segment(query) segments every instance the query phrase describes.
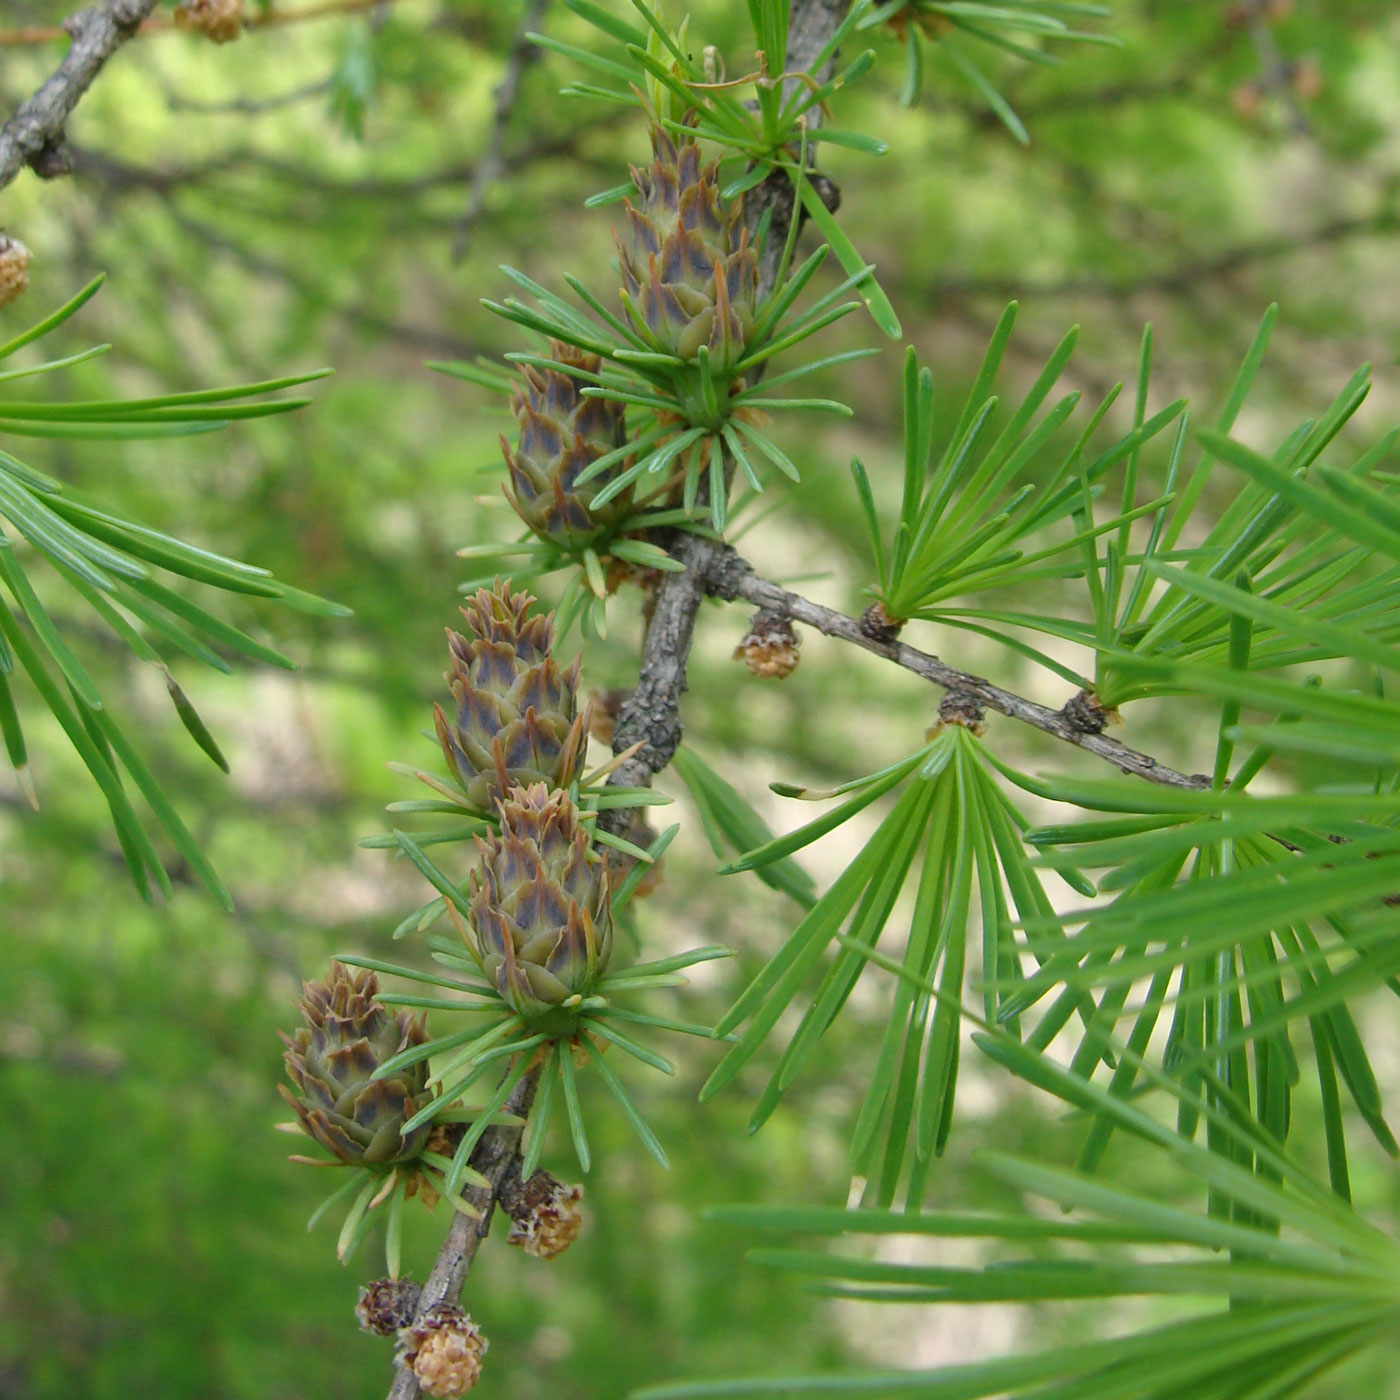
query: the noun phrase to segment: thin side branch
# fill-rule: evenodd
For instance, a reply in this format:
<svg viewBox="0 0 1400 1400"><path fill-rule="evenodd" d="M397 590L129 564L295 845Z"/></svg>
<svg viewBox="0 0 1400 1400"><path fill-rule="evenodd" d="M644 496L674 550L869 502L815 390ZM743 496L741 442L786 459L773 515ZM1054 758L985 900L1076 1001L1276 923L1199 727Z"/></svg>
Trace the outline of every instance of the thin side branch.
<svg viewBox="0 0 1400 1400"><path fill-rule="evenodd" d="M27 164L42 176L62 174L69 168L63 154L63 129L70 115L110 57L135 34L156 6L156 0L109 0L73 15L62 28L74 41L57 69L0 130L0 189L9 184Z"/></svg>
<svg viewBox="0 0 1400 1400"><path fill-rule="evenodd" d="M507 131L516 102L523 72L538 52L528 35L539 29L548 0L531 0L509 52L503 77L495 91L492 120L486 143L475 169L466 206L458 220L454 233L451 255L454 262L460 262L466 253L470 231L483 213L491 187L505 171L504 149Z"/></svg>
<svg viewBox="0 0 1400 1400"><path fill-rule="evenodd" d="M322 3L291 10L273 10L252 15L246 21L245 28L250 31L287 26L345 14L361 13L383 5L391 4L393 0L326 0ZM30 26L0 31L0 48L36 47L61 40L72 33L70 21L62 26ZM174 30L178 27L172 17L153 16L140 23L137 32L140 37ZM147 7L147 13L154 9L153 4Z"/></svg>
<svg viewBox="0 0 1400 1400"><path fill-rule="evenodd" d="M1209 788L1210 778L1203 774L1187 775L1103 734L1088 732L1072 723L1063 710L1056 711L1001 688L976 675L948 665L938 658L898 641L886 642L869 636L856 619L799 596L757 575L749 564L729 547L701 540L709 557L701 581L709 595L729 600L742 599L885 658L944 689L974 698L980 705L1027 724L1058 739L1084 749L1129 774L1170 787Z"/></svg>

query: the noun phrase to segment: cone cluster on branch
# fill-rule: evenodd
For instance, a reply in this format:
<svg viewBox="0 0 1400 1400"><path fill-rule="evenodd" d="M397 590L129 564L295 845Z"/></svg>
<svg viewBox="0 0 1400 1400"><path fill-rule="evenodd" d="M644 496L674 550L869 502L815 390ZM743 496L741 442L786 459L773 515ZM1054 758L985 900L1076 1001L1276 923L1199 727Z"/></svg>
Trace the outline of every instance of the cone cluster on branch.
<svg viewBox="0 0 1400 1400"><path fill-rule="evenodd" d="M487 811L513 787L543 782L548 788L567 788L577 774L586 741L587 715L578 713L579 661L562 669L553 657L553 618L531 614L534 601L527 593L512 594L503 581L491 590L481 589L463 608L472 637L448 630L451 667L445 675L456 707L450 721L441 706L435 706L435 725L439 741L470 802Z"/></svg>
<svg viewBox="0 0 1400 1400"><path fill-rule="evenodd" d="M400 1052L427 1039L423 1016L412 1018L408 1012L392 1013L376 1000L378 981L373 971L353 971L333 961L326 982L304 982L300 1005L307 1024L289 1037L284 1034L286 1070L298 1093L278 1086L306 1133L343 1163L381 1168L417 1157L431 1129L423 1124L405 1137L402 1124L427 1102L427 1065L422 1061L378 1080L372 1077L381 1065Z"/></svg>
<svg viewBox="0 0 1400 1400"><path fill-rule="evenodd" d="M627 516L633 507L630 487L598 507L593 499L625 466L624 458L582 485L577 478L600 458L621 448L626 441L625 405L610 400L583 396L579 390L595 380L602 357L550 339L548 352L559 368L523 367L524 385L513 390L510 402L520 428L516 446L500 439L510 477L507 497L521 519L538 535L572 552L587 546Z"/></svg>
<svg viewBox="0 0 1400 1400"><path fill-rule="evenodd" d="M655 158L648 169L631 168L639 203L625 201L630 235L626 240L615 231L623 280L622 298L639 331L659 350L692 361L704 345L717 372L727 371L740 359L754 325L758 290L758 259L750 243L740 200L725 207L719 195L718 162L703 163L694 137L674 137L658 125L650 133Z"/></svg>

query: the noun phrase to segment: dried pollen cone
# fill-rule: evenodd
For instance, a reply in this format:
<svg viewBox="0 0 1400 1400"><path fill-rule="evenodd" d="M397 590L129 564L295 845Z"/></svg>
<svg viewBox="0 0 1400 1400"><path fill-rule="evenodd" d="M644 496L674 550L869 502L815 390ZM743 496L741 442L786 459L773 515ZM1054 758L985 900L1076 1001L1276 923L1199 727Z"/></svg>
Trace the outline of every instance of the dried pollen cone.
<svg viewBox="0 0 1400 1400"><path fill-rule="evenodd" d="M611 874L607 861L594 851L589 830L568 794L540 784L514 789L499 804L500 832L476 838L482 861L470 876L470 909L474 951L505 1001L525 1019L567 1030L575 1018L565 1003L589 993L607 968L612 949Z"/></svg>
<svg viewBox="0 0 1400 1400"><path fill-rule="evenodd" d="M580 1204L583 1194L583 1186L565 1184L542 1168L515 1191L502 1194L501 1202L512 1220L507 1242L523 1249L527 1255L546 1260L553 1259L566 1250L580 1234L583 1220Z"/></svg>
<svg viewBox="0 0 1400 1400"><path fill-rule="evenodd" d="M501 444L511 480L505 494L518 515L535 533L569 550L578 551L625 517L633 507L630 487L598 507L593 499L627 463L622 459L582 485L579 476L600 458L622 447L626 441L625 406L621 403L580 394L602 365L601 357L551 339L548 351L558 368L522 367L524 385L512 390L511 405L519 426L518 442L514 447L502 436Z"/></svg>
<svg viewBox="0 0 1400 1400"><path fill-rule="evenodd" d="M224 43L238 39L245 24L244 0L183 0L175 9L176 24L182 29L202 34L215 43Z"/></svg>
<svg viewBox="0 0 1400 1400"><path fill-rule="evenodd" d="M762 678L783 679L795 670L800 660L800 640L790 620L777 612L761 609L751 617L748 633L735 650L733 658L744 661L751 673Z"/></svg>
<svg viewBox="0 0 1400 1400"><path fill-rule="evenodd" d="M0 234L0 307L4 307L18 298L27 288L29 280L29 268L32 256L29 249L20 241L8 235Z"/></svg>
<svg viewBox="0 0 1400 1400"><path fill-rule="evenodd" d="M362 1287L355 1310L357 1320L362 1330L381 1336L391 1336L411 1323L422 1292L421 1285L407 1278L381 1277Z"/></svg>
<svg viewBox="0 0 1400 1400"><path fill-rule="evenodd" d="M456 706L451 720L435 705L435 727L442 750L474 806L487 810L513 786L541 782L552 788L565 788L573 781L585 751L587 715L577 713L580 661L562 669L553 657L553 616L531 615L535 600L527 593L512 594L506 581L481 590L461 609L471 629L471 637L447 630L451 667L445 676Z"/></svg>
<svg viewBox="0 0 1400 1400"><path fill-rule="evenodd" d="M474 1387L480 1376L482 1359L488 1348L488 1342L469 1316L457 1305L445 1302L434 1305L419 1323L405 1330L402 1336L405 1347L404 1362L412 1371L423 1391L437 1400L447 1400L464 1395Z"/></svg>

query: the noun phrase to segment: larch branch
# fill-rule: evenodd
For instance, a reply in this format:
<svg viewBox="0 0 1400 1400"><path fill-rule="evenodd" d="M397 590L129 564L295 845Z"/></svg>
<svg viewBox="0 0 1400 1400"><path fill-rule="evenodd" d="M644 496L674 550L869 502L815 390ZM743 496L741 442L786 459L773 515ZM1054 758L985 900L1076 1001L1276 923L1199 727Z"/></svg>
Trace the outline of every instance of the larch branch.
<svg viewBox="0 0 1400 1400"><path fill-rule="evenodd" d="M327 0L321 3L290 10L273 10L249 16L244 28L251 31L282 27L341 15L361 13L390 4L394 0ZM37 47L62 40L72 34L70 22L59 26L30 26L0 31L0 48ZM175 30L178 26L172 17L152 16L138 23L136 35L140 37ZM154 3L146 8L147 15L155 8Z"/></svg>
<svg viewBox="0 0 1400 1400"><path fill-rule="evenodd" d="M470 1166L487 1179L488 1186L465 1187L462 1194L470 1205L482 1213L476 1220L457 1212L424 1286L414 1314L415 1325L438 1303L457 1301L480 1245L488 1233L502 1187L513 1173L518 1173L523 1125L498 1125L487 1128L471 1154ZM503 1107L505 1112L523 1119L528 1116L538 1085L538 1070L532 1068L521 1080ZM418 1400L421 1391L414 1373L396 1358L394 1379L388 1393L388 1400Z"/></svg>
<svg viewBox="0 0 1400 1400"><path fill-rule="evenodd" d="M538 53L530 34L539 29L548 0L531 0L510 50L502 78L494 93L492 120L484 148L477 162L471 183L467 204L455 226L452 248L452 260L458 263L465 256L471 229L482 215L491 188L507 168L504 158L505 140L524 71Z"/></svg>
<svg viewBox="0 0 1400 1400"><path fill-rule="evenodd" d="M813 627L825 635L842 640L888 660L950 692L971 697L981 705L1090 752L1124 772L1163 785L1181 788L1208 788L1210 781L1205 774L1184 774L1104 734L1088 732L1071 721L1064 710L1057 711L995 685L974 674L950 666L937 657L896 640L886 641L870 636L857 619L811 601L759 576L730 546L701 540L708 562L698 564L704 592L726 600L743 599L769 611Z"/></svg>
<svg viewBox="0 0 1400 1400"><path fill-rule="evenodd" d="M664 574L659 582L644 642L638 684L622 707L614 732L614 753L619 755L640 741L643 747L616 769L609 783L627 786L649 786L654 776L670 762L682 738L681 706L696 617L706 595L705 579L715 548L698 536L682 535L673 547L673 555L686 566L683 572ZM751 228L768 215L770 228L759 269L759 296L773 290L779 258L792 217L796 217L794 192L788 175L776 170L749 194L745 214ZM791 11L785 72L807 72L845 17L851 0L796 0ZM627 821L627 810L619 808L603 814L601 820L617 833Z"/></svg>

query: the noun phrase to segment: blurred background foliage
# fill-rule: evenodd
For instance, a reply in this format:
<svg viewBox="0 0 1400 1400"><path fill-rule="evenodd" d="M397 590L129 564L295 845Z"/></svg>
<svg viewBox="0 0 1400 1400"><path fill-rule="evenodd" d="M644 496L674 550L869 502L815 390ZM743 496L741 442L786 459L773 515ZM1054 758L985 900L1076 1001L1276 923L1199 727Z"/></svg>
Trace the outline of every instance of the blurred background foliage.
<svg viewBox="0 0 1400 1400"><path fill-rule="evenodd" d="M434 762L427 729L466 545L517 533L499 492L500 402L424 368L424 360L501 354L519 340L476 301L503 292L502 260L556 285L564 268L611 292L609 213L581 207L646 153L639 123L556 92L577 73L552 55L527 65L504 123L492 97L527 11L551 35L592 42L563 7L480 0L401 0L362 12L252 31L228 47L168 31L129 44L70 123L75 176L43 186L28 174L3 194L0 223L34 250L33 287L0 323L16 329L105 270L109 283L51 350L111 340L117 351L68 373L74 395L170 391L333 365L310 410L203 438L152 444L41 443L34 463L146 522L254 562L356 610L350 623L327 623L221 598L225 615L301 659L299 673L180 674L232 761L221 777L179 730L163 693L89 628L85 656L233 891L239 913L227 919L176 870L176 898L148 909L130 892L100 798L53 726L33 721L38 814L9 775L0 775L6 1007L0 1030L0 1397L372 1397L386 1388L388 1346L355 1333L348 1312L373 1256L341 1269L327 1231L303 1234L322 1180L283 1161L274 1085L297 986L338 949L390 956L390 930L424 894L416 876L354 839L383 829L383 803L416 795L385 761ZM1000 80L1033 137L1027 150L932 55L918 108L898 108L903 58L886 35L874 73L842 100L841 125L887 138L887 156L825 151L821 166L843 189L843 224L878 271L945 402L958 403L1005 299L1022 300L1012 368L1029 379L1068 323L1085 325L1068 380L1092 393L1131 373L1143 321L1156 325L1159 402L1188 391L1213 413L1266 304L1282 303L1280 329L1243 429L1271 439L1321 407L1359 361L1378 363L1378 386L1355 431L1375 436L1400 403L1400 21L1390 0L1302 0L1258 6L1121 0L1107 25L1122 47L1072 49L1056 69L1007 65ZM862 1033L859 998L820 1066L757 1138L745 1137L746 1087L695 1106L714 1047L685 1045L676 1082L641 1086L675 1166L665 1175L637 1152L617 1112L598 1102L587 1237L557 1265L538 1265L492 1240L466 1302L492 1340L490 1395L599 1400L664 1377L864 1363L935 1364L1064 1334L1065 1318L1001 1307L965 1314L834 1305L742 1262L744 1239L698 1219L706 1203L845 1199L844 1133L856 1091L841 1064ZM804 666L781 686L753 679L729 658L745 619L717 606L703 614L685 720L696 748L783 829L796 824L765 782L840 782L910 750L928 722L932 696L918 681L809 636ZM820 388L857 406L853 420L785 425L805 481L742 546L762 569L848 609L866 582L846 463L857 452L888 495L897 489L899 348L891 345ZM683 799L683 829L637 928L649 956L721 940L755 967L793 918L781 895L710 879L715 861ZM1005 1076L970 1074L933 1202L990 1208L1003 1202L968 1159L978 1142L1050 1154L1075 1135ZM1208 741L1185 706L1144 707L1126 738L1190 770ZM973 637L927 629L927 646L1058 705L1065 697ZM607 643L589 646L585 678L596 687L629 683L639 634L634 601L622 599ZM57 61L54 45L0 47L0 100L8 113ZM740 5L697 0L691 32L744 70ZM1354 1162L1358 1206L1400 1216L1400 1184L1375 1149ZM1398 1349L1328 1379L1319 1396L1392 1394ZM713 1019L739 982L733 967L706 966L680 1004L687 1020ZM51 0L9 0L0 30L62 19ZM405 1255L422 1274L447 1221L414 1220ZM1032 766L1072 764L998 721L1003 743ZM1394 1024L1377 1022L1372 1055L1395 1089L1400 1071ZM854 316L826 336L829 351L877 342L870 322ZM1109 1170L1161 1171L1120 1142Z"/></svg>

